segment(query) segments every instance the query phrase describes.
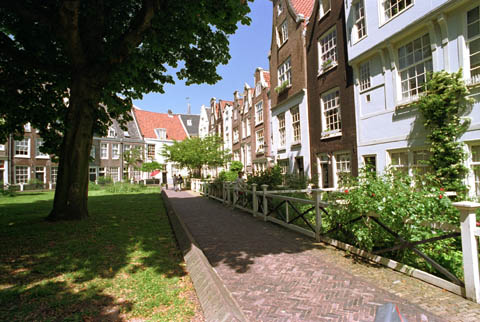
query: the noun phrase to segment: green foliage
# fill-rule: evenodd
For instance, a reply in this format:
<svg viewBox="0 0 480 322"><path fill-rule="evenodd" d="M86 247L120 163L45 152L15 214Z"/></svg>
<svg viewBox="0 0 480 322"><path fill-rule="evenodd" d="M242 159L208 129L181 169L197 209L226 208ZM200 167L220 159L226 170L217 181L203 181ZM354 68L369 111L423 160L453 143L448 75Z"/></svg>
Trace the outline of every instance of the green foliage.
<svg viewBox="0 0 480 322"><path fill-rule="evenodd" d="M340 227L339 232L333 233L332 237L370 251L394 246L398 241L371 219L364 218L348 225L344 224L360 216L370 214L377 214L380 221L403 238L410 241L418 241L437 236L437 232L430 228L424 227L420 223L429 222L449 223L458 226L458 213L444 193L445 189L432 186L420 190L412 184L412 178L397 172L388 171L382 176L372 174L369 170L363 169L358 178L350 178L348 186L344 186L344 192L331 194L329 198L335 205L328 208L328 216L324 217L323 221L325 232L336 227ZM419 245L418 248L458 276L462 276L461 257L461 250L459 238L445 240ZM435 273L434 269L420 259L410 251L405 250L395 251L382 255L407 264Z"/></svg>
<svg viewBox="0 0 480 322"><path fill-rule="evenodd" d="M147 162L143 163L141 167L140 168L141 171L146 172L151 172L155 170L159 170L163 168L163 166L159 163L155 161L151 161L153 162Z"/></svg>
<svg viewBox="0 0 480 322"><path fill-rule="evenodd" d="M250 176L248 176L247 183L250 184L254 183L258 185L257 189L260 189L260 185L268 185L270 190L276 187L281 185L283 181L283 177L281 168L276 164L274 167L266 169L266 170L255 174Z"/></svg>
<svg viewBox="0 0 480 322"><path fill-rule="evenodd" d="M176 163L182 167L188 167L192 173L195 169L198 173L204 165L214 167L223 165L230 160L230 156L229 151L223 149L223 140L218 136L208 136L203 138L197 137L188 138L182 141L176 141L171 145L164 147L162 154L168 161Z"/></svg>
<svg viewBox="0 0 480 322"><path fill-rule="evenodd" d="M232 161L230 165L230 171L237 172L237 173L243 170L243 164L239 161Z"/></svg>
<svg viewBox="0 0 480 322"><path fill-rule="evenodd" d="M435 72L429 75L428 81L425 85L426 91L420 98L417 105L424 119L424 125L429 131L427 137L430 142L430 148L431 156L429 163L432 167L438 185L447 189L462 192L467 191L462 181L469 170L464 165L466 154L463 149L462 143L458 141L459 137L465 132L468 127L470 122L461 118L466 111L469 105L472 101L467 96L469 92L463 81L462 70L460 70L456 73L450 74L444 71L439 72Z"/></svg>
<svg viewBox="0 0 480 322"><path fill-rule="evenodd" d="M112 184L113 182L113 180L111 176L99 176L97 180L97 183L100 185L105 185Z"/></svg>
<svg viewBox="0 0 480 322"><path fill-rule="evenodd" d="M236 180L238 176L238 172L230 171L221 171L218 176L215 180L216 183L223 182L232 182Z"/></svg>
<svg viewBox="0 0 480 322"><path fill-rule="evenodd" d="M3 182L0 182L0 191L1 195L6 196L13 197L17 195L16 190L14 186L12 185L8 185L5 187L3 186Z"/></svg>
<svg viewBox="0 0 480 322"><path fill-rule="evenodd" d="M122 182L118 182L110 185L107 185L105 188L106 191L112 193L135 193L140 192L146 189L146 186L138 184L134 184Z"/></svg>
<svg viewBox="0 0 480 322"><path fill-rule="evenodd" d="M285 174L285 184L288 189L303 189L307 188L309 181L308 177L307 176L294 173L287 173L289 174Z"/></svg>
<svg viewBox="0 0 480 322"><path fill-rule="evenodd" d="M142 146L135 146L128 150L123 152L123 156L124 164L126 165L127 169L130 169L139 170L142 164L144 151Z"/></svg>

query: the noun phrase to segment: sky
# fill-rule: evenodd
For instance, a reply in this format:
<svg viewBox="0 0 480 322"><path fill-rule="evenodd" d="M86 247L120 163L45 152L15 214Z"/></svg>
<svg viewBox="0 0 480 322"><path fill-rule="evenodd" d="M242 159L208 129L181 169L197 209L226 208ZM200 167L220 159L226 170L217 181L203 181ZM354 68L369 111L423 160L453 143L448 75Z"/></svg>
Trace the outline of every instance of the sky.
<svg viewBox="0 0 480 322"><path fill-rule="evenodd" d="M178 80L175 76L175 85L165 84L165 94L153 93L144 95L143 100L133 100L134 105L142 109L155 112L165 113L170 109L175 113L187 113L187 103L191 103L191 112L198 115L202 104L208 106L212 97L225 100L233 101L233 94L235 90L243 91L244 82L248 83L250 87L254 87L253 80L255 70L258 66L268 71L268 54L270 47L272 27L272 2L268 0L256 0L249 3L251 11L248 15L252 20L249 26L240 25L235 34L230 36L230 51L231 59L227 65L220 65L216 70L223 79L213 85L204 84L186 86L184 80Z"/></svg>

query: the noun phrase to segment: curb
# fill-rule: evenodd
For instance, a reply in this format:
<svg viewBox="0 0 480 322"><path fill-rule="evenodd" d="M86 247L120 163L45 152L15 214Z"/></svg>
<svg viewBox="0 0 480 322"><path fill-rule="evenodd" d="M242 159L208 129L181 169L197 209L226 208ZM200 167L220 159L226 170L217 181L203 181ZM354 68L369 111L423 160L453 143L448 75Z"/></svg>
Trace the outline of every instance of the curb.
<svg viewBox="0 0 480 322"><path fill-rule="evenodd" d="M186 226L175 212L165 191L162 188L161 196L165 204L170 223L173 229L180 248L183 254L187 269L193 282L198 297L207 321L248 321L239 306L218 275L196 242Z"/></svg>

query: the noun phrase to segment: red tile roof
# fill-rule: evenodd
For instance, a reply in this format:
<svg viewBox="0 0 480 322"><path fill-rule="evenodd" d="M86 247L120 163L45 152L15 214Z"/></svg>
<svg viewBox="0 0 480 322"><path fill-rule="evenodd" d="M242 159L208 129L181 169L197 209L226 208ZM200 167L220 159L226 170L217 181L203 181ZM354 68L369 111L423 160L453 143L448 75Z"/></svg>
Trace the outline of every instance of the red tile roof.
<svg viewBox="0 0 480 322"><path fill-rule="evenodd" d="M181 123L180 119L178 115L172 115L170 116L166 113L159 113L147 111L136 109L134 109L135 116L137 120L140 130L142 134L145 138L158 138L154 130L158 128L165 128L166 130L167 140L183 140L187 138L187 135Z"/></svg>
<svg viewBox="0 0 480 322"><path fill-rule="evenodd" d="M225 109L226 105L233 105L233 102L231 101L219 100L220 108L221 106L221 109L222 113L224 109Z"/></svg>
<svg viewBox="0 0 480 322"><path fill-rule="evenodd" d="M291 0L291 2L297 14L301 14L306 18L304 19L308 19L312 13L315 2L315 0Z"/></svg>

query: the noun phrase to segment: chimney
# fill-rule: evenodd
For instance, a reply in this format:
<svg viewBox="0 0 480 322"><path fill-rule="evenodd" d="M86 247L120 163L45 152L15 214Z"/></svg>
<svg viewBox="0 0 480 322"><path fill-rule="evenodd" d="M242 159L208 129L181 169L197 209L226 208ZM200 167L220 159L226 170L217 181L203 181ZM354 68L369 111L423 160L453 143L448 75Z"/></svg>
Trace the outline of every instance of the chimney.
<svg viewBox="0 0 480 322"><path fill-rule="evenodd" d="M173 113L171 109L168 109L168 115L169 117L173 117Z"/></svg>
<svg viewBox="0 0 480 322"><path fill-rule="evenodd" d="M191 113L191 106L189 102L187 105L187 114L190 115Z"/></svg>

